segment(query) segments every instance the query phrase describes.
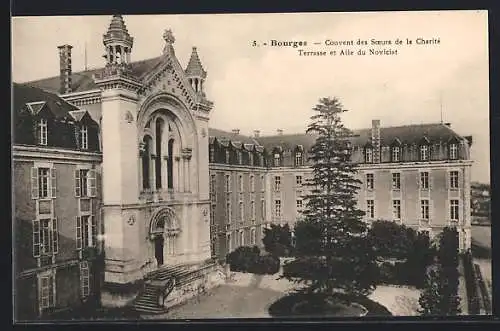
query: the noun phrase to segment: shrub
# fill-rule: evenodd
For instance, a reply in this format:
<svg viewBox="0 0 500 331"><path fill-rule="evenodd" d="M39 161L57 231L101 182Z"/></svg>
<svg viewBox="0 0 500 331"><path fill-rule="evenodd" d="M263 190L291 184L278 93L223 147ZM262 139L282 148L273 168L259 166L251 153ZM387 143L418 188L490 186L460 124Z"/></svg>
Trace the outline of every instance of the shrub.
<svg viewBox="0 0 500 331"><path fill-rule="evenodd" d="M249 272L257 274L275 274L279 271L280 267L280 262L279 258L272 255L266 255L262 256L259 256L250 267L248 270Z"/></svg>
<svg viewBox="0 0 500 331"><path fill-rule="evenodd" d="M273 255L280 257L284 257L289 256L292 249L292 238L290 228L288 224L282 225L284 226L272 224L269 229L264 229L264 236L262 240L264 247L265 251Z"/></svg>
<svg viewBox="0 0 500 331"><path fill-rule="evenodd" d="M236 271L247 272L250 268L260 256L260 249L256 246L252 247L242 246L231 252L227 256L226 261L230 266L230 271Z"/></svg>

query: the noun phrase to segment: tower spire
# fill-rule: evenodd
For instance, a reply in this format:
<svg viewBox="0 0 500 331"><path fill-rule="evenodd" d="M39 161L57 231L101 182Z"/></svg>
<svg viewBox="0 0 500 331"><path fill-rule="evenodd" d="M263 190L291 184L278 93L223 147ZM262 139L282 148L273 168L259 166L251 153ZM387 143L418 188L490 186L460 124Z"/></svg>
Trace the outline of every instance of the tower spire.
<svg viewBox="0 0 500 331"><path fill-rule="evenodd" d="M197 47L193 47L190 59L187 66L185 70L186 76L191 85L195 91L195 92L203 94L204 93L203 89L203 85L206 78L207 74L203 67L200 59L197 52Z"/></svg>
<svg viewBox="0 0 500 331"><path fill-rule="evenodd" d="M122 15L113 15L111 22L107 31L103 37L103 43L106 49L106 54L104 55L107 65L120 65L124 64L126 65L130 63L130 57L133 44L133 39L128 32L124 21Z"/></svg>
<svg viewBox="0 0 500 331"><path fill-rule="evenodd" d="M85 71L89 70L88 69L87 62L87 44L85 41L84 48L84 63Z"/></svg>

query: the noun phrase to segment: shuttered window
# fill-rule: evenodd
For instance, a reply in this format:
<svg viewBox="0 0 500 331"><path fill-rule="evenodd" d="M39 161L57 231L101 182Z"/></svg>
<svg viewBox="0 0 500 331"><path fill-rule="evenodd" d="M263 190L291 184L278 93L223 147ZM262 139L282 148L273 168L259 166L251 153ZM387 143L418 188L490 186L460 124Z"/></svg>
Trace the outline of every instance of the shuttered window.
<svg viewBox="0 0 500 331"><path fill-rule="evenodd" d="M80 289L81 297L86 299L89 295L90 291L90 279L89 266L87 261L84 261L80 263Z"/></svg>
<svg viewBox="0 0 500 331"><path fill-rule="evenodd" d="M33 220L32 223L33 252L33 257L39 257L42 255L50 255L58 253L58 228L57 219L56 218L52 219Z"/></svg>
<svg viewBox="0 0 500 331"><path fill-rule="evenodd" d="M31 170L31 195L32 199L55 198L57 190L56 173L56 168L52 168L32 167Z"/></svg>
<svg viewBox="0 0 500 331"><path fill-rule="evenodd" d="M38 301L40 309L45 309L50 308L55 306L55 275L51 269L50 273L39 276L39 288Z"/></svg>

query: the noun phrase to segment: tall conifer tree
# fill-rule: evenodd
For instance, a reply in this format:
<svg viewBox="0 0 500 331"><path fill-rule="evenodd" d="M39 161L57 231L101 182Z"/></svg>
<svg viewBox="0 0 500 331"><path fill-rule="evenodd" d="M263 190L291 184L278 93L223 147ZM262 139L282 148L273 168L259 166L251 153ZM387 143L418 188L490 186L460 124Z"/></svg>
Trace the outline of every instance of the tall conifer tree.
<svg viewBox="0 0 500 331"><path fill-rule="evenodd" d="M322 98L313 109L316 113L312 116L307 132L317 135L316 143L312 146L309 157L312 162L312 178L305 182L311 192L305 196L307 203L304 212L305 221L318 231L310 231L318 238L308 238L319 244L308 246L307 252L298 252L304 276L293 279L298 282L307 283L310 291L330 295L341 292L351 295L366 295L373 289L377 281L378 271L376 267L374 251L367 240L367 226L362 220L364 212L357 208L356 194L362 182L356 178L356 164L352 163L350 140L353 134L342 123L341 114L345 112L341 103L337 98ZM299 248L301 243L297 242Z"/></svg>

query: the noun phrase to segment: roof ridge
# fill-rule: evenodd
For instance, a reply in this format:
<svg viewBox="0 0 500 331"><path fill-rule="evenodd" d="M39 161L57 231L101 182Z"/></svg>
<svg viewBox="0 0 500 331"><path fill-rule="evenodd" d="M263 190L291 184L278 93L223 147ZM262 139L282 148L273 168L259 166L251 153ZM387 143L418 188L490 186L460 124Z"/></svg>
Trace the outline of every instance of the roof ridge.
<svg viewBox="0 0 500 331"><path fill-rule="evenodd" d="M51 76L29 81L23 82L14 82L14 84L19 84L23 85L28 84L42 82L50 79L54 79L59 77L59 75L53 75L55 76ZM100 67L90 68L86 70L75 71L71 73L73 74L71 75L84 75L84 73L89 73L95 71L104 69L105 65ZM159 55L159 56L152 57L140 60L130 62L130 65L132 65L143 62L151 61L159 58L163 55Z"/></svg>

